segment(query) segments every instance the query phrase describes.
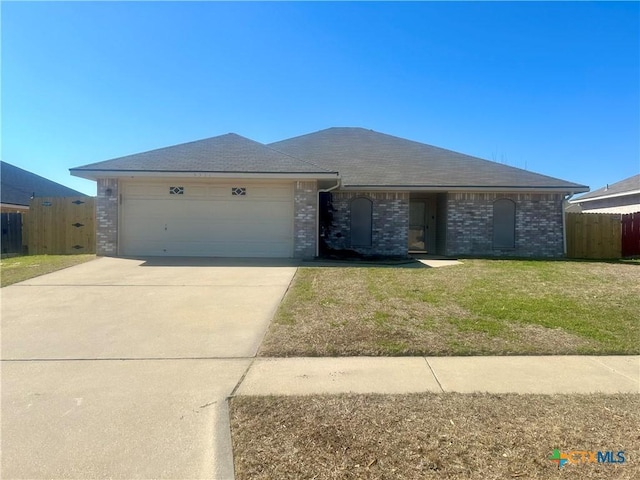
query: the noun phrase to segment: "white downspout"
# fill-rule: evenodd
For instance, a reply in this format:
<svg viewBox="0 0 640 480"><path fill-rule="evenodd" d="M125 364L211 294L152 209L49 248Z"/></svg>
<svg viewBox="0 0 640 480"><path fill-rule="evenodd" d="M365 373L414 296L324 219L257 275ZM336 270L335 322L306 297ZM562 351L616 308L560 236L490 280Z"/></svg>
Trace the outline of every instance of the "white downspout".
<svg viewBox="0 0 640 480"><path fill-rule="evenodd" d="M570 193L563 197L562 206L562 219L563 241L563 252L565 259L567 254L567 247L566 224L566 209L569 201L574 194Z"/></svg>
<svg viewBox="0 0 640 480"><path fill-rule="evenodd" d="M317 191L316 206L316 241L315 256L318 257L319 255L319 234L320 236L319 227L319 206L320 208L319 195L321 193L326 193L330 192L334 190L340 186L341 181L338 177L336 185L333 186L327 189L320 189Z"/></svg>

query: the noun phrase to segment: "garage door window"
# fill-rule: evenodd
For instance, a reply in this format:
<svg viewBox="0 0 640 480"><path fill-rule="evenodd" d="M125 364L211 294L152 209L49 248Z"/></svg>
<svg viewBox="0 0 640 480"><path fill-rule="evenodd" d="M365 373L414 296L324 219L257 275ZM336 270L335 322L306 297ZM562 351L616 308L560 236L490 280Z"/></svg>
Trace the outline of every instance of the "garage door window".
<svg viewBox="0 0 640 480"><path fill-rule="evenodd" d="M182 186L170 186L169 191L170 194L173 195L183 195L184 193L184 187Z"/></svg>
<svg viewBox="0 0 640 480"><path fill-rule="evenodd" d="M232 187L232 195L235 196L246 196L246 187Z"/></svg>

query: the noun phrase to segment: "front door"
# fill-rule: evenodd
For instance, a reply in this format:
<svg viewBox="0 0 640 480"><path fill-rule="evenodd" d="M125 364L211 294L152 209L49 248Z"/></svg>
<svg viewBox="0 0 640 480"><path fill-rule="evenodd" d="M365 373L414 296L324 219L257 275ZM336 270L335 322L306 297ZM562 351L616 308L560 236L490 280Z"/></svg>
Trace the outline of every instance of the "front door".
<svg viewBox="0 0 640 480"><path fill-rule="evenodd" d="M409 251L427 251L427 236L426 213L426 202L422 200L417 200L415 201L410 201L409 216L410 216L409 227L409 243L408 247Z"/></svg>
<svg viewBox="0 0 640 480"><path fill-rule="evenodd" d="M434 195L423 198L417 198L410 200L409 211L409 234L408 251L435 253L436 247L436 199Z"/></svg>

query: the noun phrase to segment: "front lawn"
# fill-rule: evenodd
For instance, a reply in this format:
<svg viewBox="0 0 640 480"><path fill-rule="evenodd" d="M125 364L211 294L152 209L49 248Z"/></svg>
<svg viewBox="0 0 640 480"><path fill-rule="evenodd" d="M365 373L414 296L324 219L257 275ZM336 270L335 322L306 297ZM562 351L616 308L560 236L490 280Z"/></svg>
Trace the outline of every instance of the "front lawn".
<svg viewBox="0 0 640 480"><path fill-rule="evenodd" d="M1 286L3 287L35 277L56 271L65 268L92 260L97 257L92 254L83 254L79 255L41 255L23 256L7 258L0 261L0 272Z"/></svg>
<svg viewBox="0 0 640 480"><path fill-rule="evenodd" d="M422 393L407 395L358 395L283 397L235 397L230 403L233 447L237 479L435 479L614 479L619 480L640 478L640 462L637 455L640 450L640 395L546 395ZM561 467L550 459L556 449L564 455L574 451L597 452L613 452L613 459L620 460L617 452L623 451L624 463L591 463L588 454L573 453L569 456L574 462Z"/></svg>
<svg viewBox="0 0 640 480"><path fill-rule="evenodd" d="M529 261L525 260L464 260L462 265L439 268L420 268L308 267L300 268L268 331L260 351L261 356L433 355L574 354L640 354L640 264L636 262Z"/></svg>

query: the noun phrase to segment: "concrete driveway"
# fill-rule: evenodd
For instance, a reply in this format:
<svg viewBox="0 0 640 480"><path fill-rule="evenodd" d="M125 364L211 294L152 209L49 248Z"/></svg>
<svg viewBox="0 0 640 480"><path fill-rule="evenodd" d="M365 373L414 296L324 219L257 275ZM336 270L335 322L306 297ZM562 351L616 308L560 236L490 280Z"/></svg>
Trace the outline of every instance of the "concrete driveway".
<svg viewBox="0 0 640 480"><path fill-rule="evenodd" d="M295 263L282 261L166 259L140 260L103 258L2 289L2 478L129 478L230 478L232 465L216 462L229 447L226 400L248 368L273 315L294 274Z"/></svg>

